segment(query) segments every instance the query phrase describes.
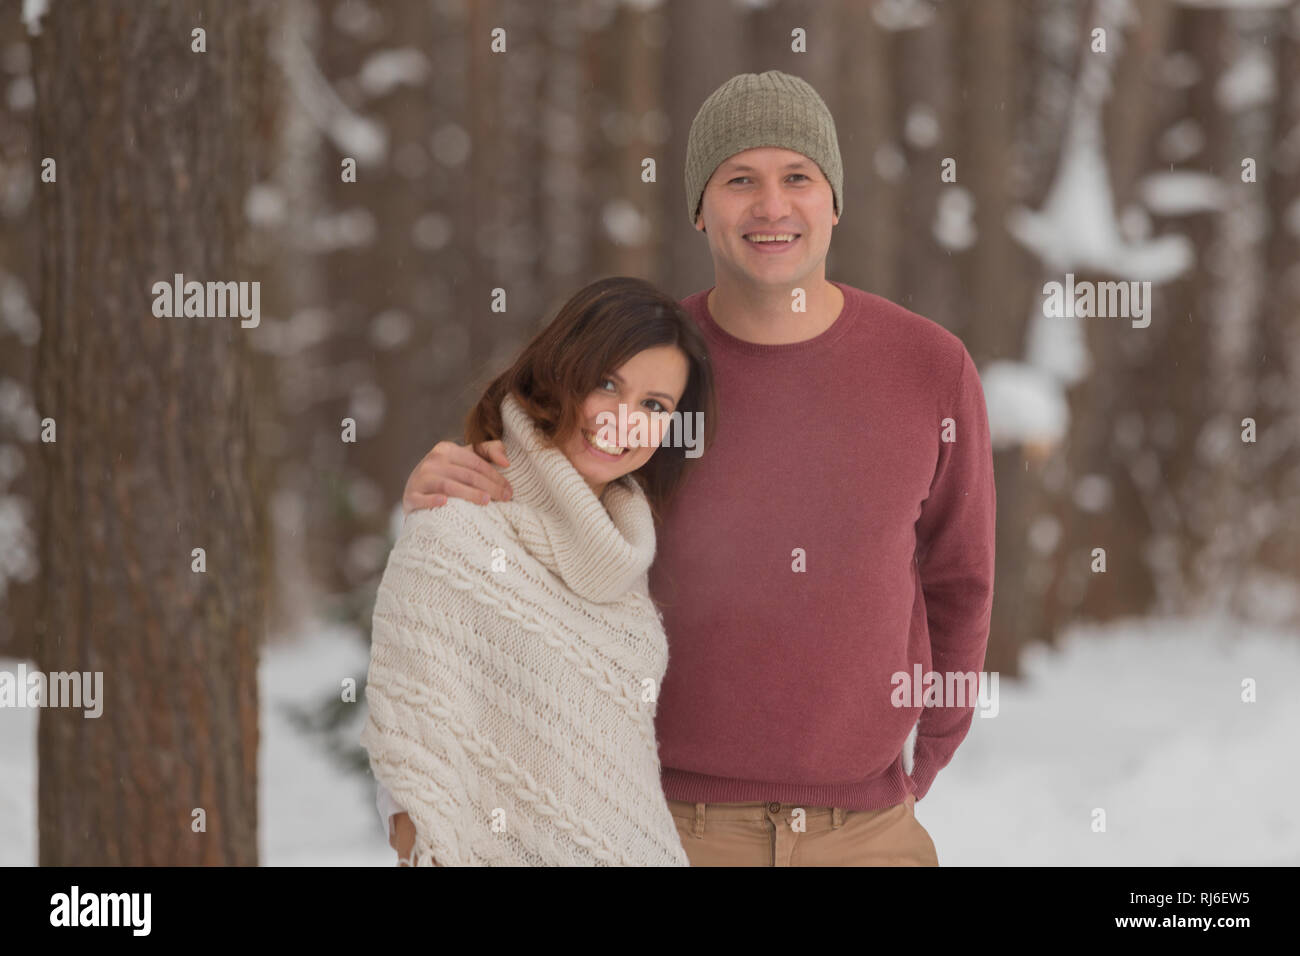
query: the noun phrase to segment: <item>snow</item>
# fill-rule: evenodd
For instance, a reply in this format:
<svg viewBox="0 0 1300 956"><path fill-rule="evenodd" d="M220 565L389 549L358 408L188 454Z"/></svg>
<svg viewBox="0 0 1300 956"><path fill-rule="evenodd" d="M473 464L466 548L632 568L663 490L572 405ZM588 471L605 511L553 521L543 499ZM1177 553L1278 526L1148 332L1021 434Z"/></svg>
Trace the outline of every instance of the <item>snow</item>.
<svg viewBox="0 0 1300 956"><path fill-rule="evenodd" d="M0 538L5 544L0 550L0 604L4 604L11 581L28 582L35 578L37 571L37 546L32 509L26 497L4 493L0 493ZM21 457L13 445L0 445L0 461L17 459L21 462ZM0 492L8 484L7 480L0 483Z"/></svg>
<svg viewBox="0 0 1300 956"><path fill-rule="evenodd" d="M371 319L368 329L368 337L372 346L379 350L390 350L404 345L410 338L414 322L411 316L403 310L392 308L382 311Z"/></svg>
<svg viewBox="0 0 1300 956"><path fill-rule="evenodd" d="M1293 736L1300 721L1300 646L1296 634L1231 621L1173 619L1132 619L1103 626L1077 624L1063 635L1059 649L1036 644L1025 652L1023 680L999 679L997 717L975 716L968 736L914 812L935 841L941 865L1300 865L1300 823L1291 798L1300 779ZM285 704L316 705L347 677L365 677L367 648L355 631L319 624L265 650L259 673L262 715L260 854L263 865L393 865L395 857L380 826L370 774L344 771L316 740L304 735L282 712ZM0 710L0 866L35 863L36 712L25 708ZM364 720L364 695L359 696L356 719L342 737L356 740ZM1257 682L1258 703L1242 703L1242 680ZM1092 809L1106 810L1107 832L1091 832ZM0 657L0 669L14 671L19 661Z"/></svg>
<svg viewBox="0 0 1300 956"><path fill-rule="evenodd" d="M321 212L313 217L305 234L298 237L300 248L315 254L331 253L353 248L362 248L374 243L378 235L378 225L374 213L363 205L344 210Z"/></svg>
<svg viewBox="0 0 1300 956"><path fill-rule="evenodd" d="M5 376L0 378L0 421L10 433L29 441L34 441L39 437L41 418L34 405L32 392L23 382Z"/></svg>
<svg viewBox="0 0 1300 956"><path fill-rule="evenodd" d="M1215 211L1223 207L1225 196L1224 183L1216 176L1207 173L1190 171L1157 172L1145 177L1138 183L1138 190L1143 202L1151 211L1164 216L1172 216Z"/></svg>
<svg viewBox="0 0 1300 956"><path fill-rule="evenodd" d="M633 247L641 245L648 240L652 232L650 224L643 214L628 200L620 198L605 203L601 210L601 222L606 235L619 246Z"/></svg>
<svg viewBox="0 0 1300 956"><path fill-rule="evenodd" d="M1075 93L1056 175L1039 211L1014 206L1007 215L1007 226L1013 237L1037 256L1050 273L1099 271L1115 278L1148 280L1156 284L1169 281L1189 270L1194 262L1194 246L1185 235L1175 234L1129 241L1120 228L1104 155L1101 116L1102 103L1111 93L1110 65L1121 52L1122 27L1137 15L1128 2L1103 4L1112 39L1111 57L1086 56Z"/></svg>
<svg viewBox="0 0 1300 956"><path fill-rule="evenodd" d="M959 251L970 247L977 240L977 231L974 219L975 201L970 191L956 184L944 186L937 199L935 217L932 227L932 232L937 243L945 249Z"/></svg>
<svg viewBox="0 0 1300 956"><path fill-rule="evenodd" d="M411 229L411 240L416 247L429 252L435 252L443 248L452 240L454 232L451 220L442 213L430 212L423 214L413 222Z"/></svg>
<svg viewBox="0 0 1300 956"><path fill-rule="evenodd" d="M284 31L271 47L274 58L283 71L292 92L303 112L323 135L327 135L343 156L354 158L360 166L377 165L388 156L388 136L381 125L353 111L341 98L321 72L303 39L292 31Z"/></svg>
<svg viewBox="0 0 1300 956"><path fill-rule="evenodd" d="M1111 482L1107 476L1099 474L1081 475L1074 485L1073 494L1074 503L1081 512L1100 514L1108 510L1113 498L1113 490Z"/></svg>
<svg viewBox="0 0 1300 956"><path fill-rule="evenodd" d="M285 222L287 215L287 199L282 190L270 183L254 183L245 196L244 209L245 220L251 225L262 228L274 228Z"/></svg>
<svg viewBox="0 0 1300 956"><path fill-rule="evenodd" d="M311 632L264 650L259 672L262 747L259 753L259 859L264 866L389 866L396 862L375 808L373 780L369 776L343 770L320 742L303 734L284 713L287 706L318 707L324 694L338 693L343 677L354 677L360 686L368 668L368 650L355 631L319 624ZM37 710L0 709L0 866L34 865L37 859L36 818ZM356 742L364 719L364 693L358 692L356 718L346 735ZM0 656L0 670L14 672L20 661Z"/></svg>
<svg viewBox="0 0 1300 956"><path fill-rule="evenodd" d="M24 347L34 347L39 340L40 320L26 291L25 285L21 278L0 268L0 335L12 334L16 336Z"/></svg>
<svg viewBox="0 0 1300 956"><path fill-rule="evenodd" d="M6 97L8 107L15 112L22 112L33 108L35 104L35 87L30 76L19 76L11 80L7 88Z"/></svg>
<svg viewBox="0 0 1300 956"><path fill-rule="evenodd" d="M1300 862L1300 821L1290 804L1300 765L1294 758L1293 729L1300 724L1300 699L1289 691L1300 674L1300 647L1293 632L1265 631L1225 620L1130 620L1105 627L1075 625L1057 651L1038 644L1026 651L1024 682L1001 681L1000 715L987 721L976 716L969 736L915 812L936 843L941 865L1295 865ZM1258 703L1241 703L1241 681L1249 677L1258 682ZM1098 806L1107 812L1107 833L1092 833L1089 814Z"/></svg>
<svg viewBox="0 0 1300 956"><path fill-rule="evenodd" d="M468 159L471 151L471 140L467 131L456 123L445 123L437 128L431 136L431 151L437 161L448 167L460 166Z"/></svg>
<svg viewBox="0 0 1300 956"><path fill-rule="evenodd" d="M29 35L40 35L41 31L40 19L48 12L48 0L23 0L21 11L21 19L27 28Z"/></svg>
<svg viewBox="0 0 1300 956"><path fill-rule="evenodd" d="M27 582L34 578L38 564L34 514L28 496L9 493L10 485L24 472L25 460L18 444L0 441L0 607L4 603L11 581ZM11 434L34 442L39 432L40 419L31 401L31 395L25 384L0 375L0 426Z"/></svg>
<svg viewBox="0 0 1300 956"><path fill-rule="evenodd" d="M419 50L412 48L379 51L367 58L359 73L358 80L362 89L371 97L383 96L402 84L417 86L423 83L429 71L429 61Z"/></svg>
<svg viewBox="0 0 1300 956"><path fill-rule="evenodd" d="M1051 555L1060 543L1063 529L1061 523L1053 514L1041 514L1034 517L1030 522L1027 529L1027 540L1031 548L1040 555Z"/></svg>
<svg viewBox="0 0 1300 956"><path fill-rule="evenodd" d="M1268 103L1274 98L1276 91L1272 58L1259 48L1245 50L1222 75L1216 85L1215 94L1217 103L1224 112L1235 113Z"/></svg>
<svg viewBox="0 0 1300 956"><path fill-rule="evenodd" d="M881 145L873 154L873 164L878 175L887 182L899 182L907 171L907 163L905 154L898 144L891 141Z"/></svg>
<svg viewBox="0 0 1300 956"><path fill-rule="evenodd" d="M364 0L343 0L334 6L332 22L342 32L358 39L365 40L382 34L384 27L383 16Z"/></svg>
<svg viewBox="0 0 1300 956"><path fill-rule="evenodd" d="M1291 4L1295 0L1174 0L1177 4L1186 7L1209 9L1241 10L1250 9L1281 9Z"/></svg>
<svg viewBox="0 0 1300 956"><path fill-rule="evenodd" d="M914 104L908 111L905 123L904 136L910 145L919 149L928 149L936 144L940 136L940 126L936 113L928 104Z"/></svg>
<svg viewBox="0 0 1300 956"><path fill-rule="evenodd" d="M1195 246L1185 234L1173 233L1151 237L1150 218L1140 207L1130 206L1118 215L1104 155L1101 110L1112 89L1110 72L1122 49L1124 30L1138 15L1130 2L1110 2L1097 7L1112 42L1109 56L1086 56L1069 108L1070 114L1055 175L1039 210L1013 206L1005 219L1008 232L1039 259L1046 279L1058 281L1068 272L1161 284L1177 278L1195 265ZM1087 376L1092 366L1081 319L1049 316L1037 301L1028 320L1024 363L997 363L990 367L996 377L990 388L987 369L980 372L990 398L990 426L1001 441L1057 442L1068 425L1068 405L1063 390ZM1209 202L1213 194L1202 180L1174 174L1169 178L1153 176L1144 181L1146 202L1157 212L1187 211ZM1167 135L1166 148L1185 153L1192 148L1197 130L1185 128Z"/></svg>
<svg viewBox="0 0 1300 956"><path fill-rule="evenodd" d="M1194 262L1194 246L1187 237L1178 233L1130 243L1124 236L1115 213L1107 169L1100 148L1099 133L1093 136L1072 126L1057 175L1040 212L1018 207L1009 212L1007 226L1014 237L1034 252L1051 272L1096 270L1118 278L1148 280L1157 283L1167 282L1186 272ZM1082 122L1091 126L1097 123L1095 116Z"/></svg>
<svg viewBox="0 0 1300 956"><path fill-rule="evenodd" d="M1054 445L1062 439L1067 430L1069 419L1068 405L1055 377L1046 369L1021 362L999 360L988 363L980 372L990 427L992 446L1001 449L1026 444Z"/></svg>
<svg viewBox="0 0 1300 956"><path fill-rule="evenodd" d="M880 28L890 31L899 31L924 27L932 21L936 12L934 7L925 0L877 0L871 10L873 18Z"/></svg>
<svg viewBox="0 0 1300 956"><path fill-rule="evenodd" d="M392 865L396 862L377 814L373 777L345 771L320 742L305 735L286 717L285 706L318 707L325 696L340 693L342 679L352 676L358 685L356 715L346 736L355 744L364 723L365 707L362 685L368 669L368 648L359 635L349 628L321 623L265 650L259 668L263 746L259 754L260 796L259 860L266 866L319 865Z"/></svg>
<svg viewBox="0 0 1300 956"><path fill-rule="evenodd" d="M1196 155L1205 145L1204 133L1200 123L1194 119L1188 118L1175 123L1161 135L1158 144L1158 152L1161 158L1172 165L1184 162Z"/></svg>

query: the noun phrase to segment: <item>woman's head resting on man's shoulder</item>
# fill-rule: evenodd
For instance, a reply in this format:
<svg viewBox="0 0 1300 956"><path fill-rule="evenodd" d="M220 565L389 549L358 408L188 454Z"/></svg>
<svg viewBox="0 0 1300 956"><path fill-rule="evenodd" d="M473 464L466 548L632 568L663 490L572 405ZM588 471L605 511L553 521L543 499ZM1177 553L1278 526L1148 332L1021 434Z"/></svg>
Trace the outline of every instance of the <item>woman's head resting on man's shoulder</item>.
<svg viewBox="0 0 1300 956"><path fill-rule="evenodd" d="M656 514L680 482L691 459L698 457L713 438L715 407L713 379L703 335L678 302L643 279L613 276L591 283L573 295L522 352L513 365L493 381L466 420L466 441L471 444L502 438L500 403L506 394L513 394L552 445L560 449L599 497L609 482L631 474L645 491Z"/></svg>

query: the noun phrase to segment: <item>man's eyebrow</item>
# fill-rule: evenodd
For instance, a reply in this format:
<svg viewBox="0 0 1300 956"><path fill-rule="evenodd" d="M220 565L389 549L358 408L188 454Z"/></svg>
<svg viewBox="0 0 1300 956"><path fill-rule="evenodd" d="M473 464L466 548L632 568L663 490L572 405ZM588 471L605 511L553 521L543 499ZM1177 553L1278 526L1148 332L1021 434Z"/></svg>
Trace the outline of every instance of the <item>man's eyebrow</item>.
<svg viewBox="0 0 1300 956"><path fill-rule="evenodd" d="M671 404L675 403L672 397L664 393L656 392L649 392L646 394L653 396L662 398ZM609 377L624 385L624 380L615 372L610 372Z"/></svg>
<svg viewBox="0 0 1300 956"><path fill-rule="evenodd" d="M746 165L740 164L726 166L728 171L735 172L743 171L744 172L752 172L756 170ZM807 168L807 161L800 160L786 164L783 168L787 170L795 168Z"/></svg>

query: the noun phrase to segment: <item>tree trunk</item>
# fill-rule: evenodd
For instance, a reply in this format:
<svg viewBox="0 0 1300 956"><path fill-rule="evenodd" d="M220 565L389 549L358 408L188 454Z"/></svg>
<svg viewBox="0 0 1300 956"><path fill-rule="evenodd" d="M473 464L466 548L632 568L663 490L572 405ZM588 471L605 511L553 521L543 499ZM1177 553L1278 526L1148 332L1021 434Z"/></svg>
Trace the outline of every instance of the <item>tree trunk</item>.
<svg viewBox="0 0 1300 956"><path fill-rule="evenodd" d="M45 672L102 672L102 715L88 720L81 709L44 707L39 724L39 861L41 865L255 864L257 857L258 646L263 633L267 559L262 496L250 448L247 336L239 317L155 317L153 284L182 273L187 281L253 281L239 255L243 203L250 176L252 94L262 75L264 26L243 6L190 3L53 5L32 43L37 93L36 155L57 161L57 182L37 185L43 266L36 382L39 411L57 422L57 441L43 444L36 658ZM205 28L207 52L192 52L191 30ZM205 549L206 572L193 570L196 548Z"/></svg>
<svg viewBox="0 0 1300 956"><path fill-rule="evenodd" d="M34 304L39 274L36 250L31 240L35 230L35 195L39 170L33 157L32 126L33 97L27 31L20 18L21 0L0 0L0 82L7 94L0 98L0 655L21 658L31 657L35 587L36 557L33 471L35 467L38 418L32 396L32 371L40 322Z"/></svg>

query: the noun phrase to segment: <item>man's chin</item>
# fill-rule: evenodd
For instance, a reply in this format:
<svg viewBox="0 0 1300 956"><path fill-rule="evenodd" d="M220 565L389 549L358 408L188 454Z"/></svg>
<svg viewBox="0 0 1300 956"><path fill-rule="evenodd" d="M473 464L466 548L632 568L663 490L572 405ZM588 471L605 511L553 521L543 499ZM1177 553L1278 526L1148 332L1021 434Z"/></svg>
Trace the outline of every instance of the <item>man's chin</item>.
<svg viewBox="0 0 1300 956"><path fill-rule="evenodd" d="M774 263L770 268L756 270L748 268L742 268L737 270L741 279L757 287L779 288L788 290L798 287L806 287L806 283L812 275L811 271L805 268L803 263L778 265Z"/></svg>

